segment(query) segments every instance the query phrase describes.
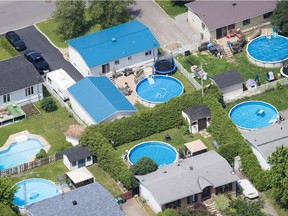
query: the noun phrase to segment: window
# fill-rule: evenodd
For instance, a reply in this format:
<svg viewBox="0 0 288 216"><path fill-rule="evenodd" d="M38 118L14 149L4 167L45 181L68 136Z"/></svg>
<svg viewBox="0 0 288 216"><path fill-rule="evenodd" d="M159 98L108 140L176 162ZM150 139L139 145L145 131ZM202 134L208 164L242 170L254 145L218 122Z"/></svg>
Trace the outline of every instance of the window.
<svg viewBox="0 0 288 216"><path fill-rule="evenodd" d="M76 167L77 162L76 161L72 163L73 168L75 165Z"/></svg>
<svg viewBox="0 0 288 216"><path fill-rule="evenodd" d="M33 85L32 87L26 88L25 91L25 96L33 95L34 93Z"/></svg>
<svg viewBox="0 0 288 216"><path fill-rule="evenodd" d="M187 197L187 204L191 204L197 202L198 200L198 195L196 194L194 195L190 195L192 196Z"/></svg>
<svg viewBox="0 0 288 216"><path fill-rule="evenodd" d="M47 79L50 84L52 83L51 79L48 77Z"/></svg>
<svg viewBox="0 0 288 216"><path fill-rule="evenodd" d="M129 55L128 60L132 60L132 56L130 56Z"/></svg>
<svg viewBox="0 0 288 216"><path fill-rule="evenodd" d="M197 121L193 121L195 122L192 122L192 125L197 125Z"/></svg>
<svg viewBox="0 0 288 216"><path fill-rule="evenodd" d="M5 94L7 95L3 95L3 102L5 103L10 102L10 94Z"/></svg>
<svg viewBox="0 0 288 216"><path fill-rule="evenodd" d="M181 200L176 200L176 201L165 204L165 208L174 208L181 207Z"/></svg>
<svg viewBox="0 0 288 216"><path fill-rule="evenodd" d="M152 53L150 49L149 51L145 52L145 56L152 55L150 54Z"/></svg>
<svg viewBox="0 0 288 216"><path fill-rule="evenodd" d="M228 30L236 29L235 28L235 24L232 24L228 25Z"/></svg>
<svg viewBox="0 0 288 216"><path fill-rule="evenodd" d="M119 60L115 60L115 65L118 65L120 63Z"/></svg>
<svg viewBox="0 0 288 216"><path fill-rule="evenodd" d="M263 19L267 19L271 17L273 13L274 12L271 12L267 13L263 15Z"/></svg>
<svg viewBox="0 0 288 216"><path fill-rule="evenodd" d="M90 162L92 157L90 156L91 157L87 157L87 162Z"/></svg>
<svg viewBox="0 0 288 216"><path fill-rule="evenodd" d="M251 24L250 23L250 19L246 19L248 20L244 20L242 24L243 24L243 26Z"/></svg>
<svg viewBox="0 0 288 216"><path fill-rule="evenodd" d="M202 21L202 29L205 30L205 25Z"/></svg>
<svg viewBox="0 0 288 216"><path fill-rule="evenodd" d="M228 183L230 184L223 185L216 188L216 195L220 193L224 193L232 190L232 183Z"/></svg>

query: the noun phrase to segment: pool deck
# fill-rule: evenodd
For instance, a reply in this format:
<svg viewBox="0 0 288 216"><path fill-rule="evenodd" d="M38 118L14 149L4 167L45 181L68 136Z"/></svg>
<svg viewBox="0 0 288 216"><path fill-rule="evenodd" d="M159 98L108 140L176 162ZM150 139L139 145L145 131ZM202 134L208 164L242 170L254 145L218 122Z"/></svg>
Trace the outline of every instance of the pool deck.
<svg viewBox="0 0 288 216"><path fill-rule="evenodd" d="M20 141L24 139L25 141L28 138L35 138L39 140L44 146L43 148L48 154L48 152L51 147L51 146L42 136L34 134L30 134L27 130L20 132L10 135L5 143L1 148L0 146L0 151L3 151L9 148L9 147L12 143ZM35 160L35 156L33 156L29 162Z"/></svg>

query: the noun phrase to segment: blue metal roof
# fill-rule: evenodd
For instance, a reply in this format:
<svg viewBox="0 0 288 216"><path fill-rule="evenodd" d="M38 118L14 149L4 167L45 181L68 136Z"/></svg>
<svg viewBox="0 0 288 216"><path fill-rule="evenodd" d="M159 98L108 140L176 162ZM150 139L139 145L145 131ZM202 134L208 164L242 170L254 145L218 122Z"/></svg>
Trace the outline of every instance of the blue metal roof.
<svg viewBox="0 0 288 216"><path fill-rule="evenodd" d="M100 123L116 112L123 111L134 112L138 111L136 109L117 88L107 77L104 76L100 77L88 77L84 78L76 83L68 89L70 93L78 102L83 109L93 118L96 123Z"/></svg>
<svg viewBox="0 0 288 216"><path fill-rule="evenodd" d="M81 37L69 40L67 42L70 46L77 50L82 57L86 63L90 68L110 62L131 55L151 49L161 46L154 36L147 27L138 21L135 20L97 32L92 33Z"/></svg>

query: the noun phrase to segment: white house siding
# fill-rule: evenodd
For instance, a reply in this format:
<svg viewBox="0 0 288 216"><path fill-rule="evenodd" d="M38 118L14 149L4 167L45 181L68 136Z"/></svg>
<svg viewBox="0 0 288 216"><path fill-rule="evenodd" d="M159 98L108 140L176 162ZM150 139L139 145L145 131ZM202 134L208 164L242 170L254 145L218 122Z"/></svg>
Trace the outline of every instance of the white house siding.
<svg viewBox="0 0 288 216"><path fill-rule="evenodd" d="M79 118L82 120L88 125L97 124L94 121L87 113L79 104L71 94L70 93L69 98L73 111L79 116Z"/></svg>
<svg viewBox="0 0 288 216"><path fill-rule="evenodd" d="M144 199L145 197L146 202L147 202L154 212L158 213L158 212L162 211L161 205L159 205L150 192L141 184L139 186L139 190L140 194Z"/></svg>
<svg viewBox="0 0 288 216"><path fill-rule="evenodd" d="M91 155L91 160L88 162L86 157L85 161L85 166L89 166L93 164L93 157Z"/></svg>
<svg viewBox="0 0 288 216"><path fill-rule="evenodd" d="M203 36L203 39L209 41L211 40L211 36L209 30L205 24L205 29L202 28L202 21L198 16L198 15L188 9L188 23L190 24L200 32L200 35L202 32Z"/></svg>
<svg viewBox="0 0 288 216"><path fill-rule="evenodd" d="M68 48L69 52L69 60L72 65L85 77L90 75L91 76L90 72L90 68L88 67L86 63L78 52L73 47L69 46Z"/></svg>
<svg viewBox="0 0 288 216"><path fill-rule="evenodd" d="M22 106L29 103L33 103L43 99L43 90L42 83L41 83L33 86L33 94L28 96L25 95L25 89L21 89L10 93L10 102L5 103L5 104L14 103L18 104L18 105ZM0 106L4 105L4 102L3 95L1 95L0 98Z"/></svg>
<svg viewBox="0 0 288 216"><path fill-rule="evenodd" d="M115 119L120 119L124 117L128 117L135 113L135 111L127 111L125 112L116 112L111 115L102 122L106 122L111 121Z"/></svg>
<svg viewBox="0 0 288 216"><path fill-rule="evenodd" d="M63 161L64 165L69 169L67 170L71 170L72 167L69 160L68 159L66 155L63 155Z"/></svg>
<svg viewBox="0 0 288 216"><path fill-rule="evenodd" d="M230 99L239 97L243 92L243 84L241 83L237 84L236 84L232 86L222 89L222 93L223 93L224 100L228 100Z"/></svg>

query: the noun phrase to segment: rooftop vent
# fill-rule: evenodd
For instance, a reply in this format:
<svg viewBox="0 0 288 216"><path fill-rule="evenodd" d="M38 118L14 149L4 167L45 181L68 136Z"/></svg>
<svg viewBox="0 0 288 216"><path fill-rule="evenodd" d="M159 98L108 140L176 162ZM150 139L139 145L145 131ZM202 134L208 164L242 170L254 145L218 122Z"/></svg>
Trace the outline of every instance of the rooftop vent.
<svg viewBox="0 0 288 216"><path fill-rule="evenodd" d="M179 162L177 165L178 166L180 166Z"/></svg>
<svg viewBox="0 0 288 216"><path fill-rule="evenodd" d="M72 203L73 205L77 205L77 201L75 200L73 200Z"/></svg>
<svg viewBox="0 0 288 216"><path fill-rule="evenodd" d="M167 171L162 172L165 173L167 173Z"/></svg>
<svg viewBox="0 0 288 216"><path fill-rule="evenodd" d="M235 1L234 3L233 1L232 6L236 6L237 5Z"/></svg>
<svg viewBox="0 0 288 216"><path fill-rule="evenodd" d="M113 37L112 40L112 42L116 42L117 41L116 37Z"/></svg>
<svg viewBox="0 0 288 216"><path fill-rule="evenodd" d="M193 166L189 166L189 170L193 170Z"/></svg>

